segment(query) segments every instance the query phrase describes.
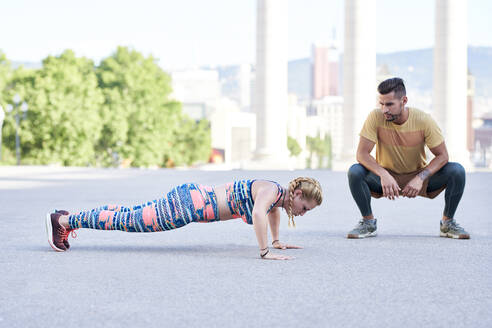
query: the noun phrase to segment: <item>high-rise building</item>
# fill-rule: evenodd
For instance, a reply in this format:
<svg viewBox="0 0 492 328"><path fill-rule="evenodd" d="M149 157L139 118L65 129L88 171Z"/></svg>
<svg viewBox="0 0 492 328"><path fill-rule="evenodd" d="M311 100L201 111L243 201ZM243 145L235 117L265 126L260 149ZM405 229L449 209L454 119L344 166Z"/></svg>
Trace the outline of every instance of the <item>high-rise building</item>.
<svg viewBox="0 0 492 328"><path fill-rule="evenodd" d="M338 73L339 69L339 57L338 50L335 45L334 40L331 44L325 45L319 43L312 45L312 95L313 99L321 99L327 96L335 96L339 94L339 87L338 83L339 79Z"/></svg>

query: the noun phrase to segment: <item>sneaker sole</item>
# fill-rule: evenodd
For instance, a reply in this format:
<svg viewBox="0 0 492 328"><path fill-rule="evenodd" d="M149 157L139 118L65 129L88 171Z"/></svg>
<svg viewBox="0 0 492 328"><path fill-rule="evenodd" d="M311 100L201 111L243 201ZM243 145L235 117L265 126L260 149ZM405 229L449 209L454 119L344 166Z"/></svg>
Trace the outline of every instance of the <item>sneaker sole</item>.
<svg viewBox="0 0 492 328"><path fill-rule="evenodd" d="M370 232L366 234L358 235L360 234L348 234L347 237L349 239L362 239L368 237L373 237L377 236L377 232L375 230L374 232Z"/></svg>
<svg viewBox="0 0 492 328"><path fill-rule="evenodd" d="M64 252L65 250L59 248L54 245L53 240L53 231L51 220L51 213L47 213L45 222L46 224L46 230L49 244L54 250L60 252Z"/></svg>
<svg viewBox="0 0 492 328"><path fill-rule="evenodd" d="M454 234L440 232L440 237L443 237L457 239L470 239L470 236L468 235L462 235L464 234L456 235L452 235Z"/></svg>

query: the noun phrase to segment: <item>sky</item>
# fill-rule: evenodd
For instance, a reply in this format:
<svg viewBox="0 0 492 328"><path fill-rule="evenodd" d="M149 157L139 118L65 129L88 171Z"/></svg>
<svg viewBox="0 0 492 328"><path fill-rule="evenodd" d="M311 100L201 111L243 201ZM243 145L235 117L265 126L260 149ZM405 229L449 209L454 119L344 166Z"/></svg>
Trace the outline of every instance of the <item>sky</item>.
<svg viewBox="0 0 492 328"><path fill-rule="evenodd" d="M205 66L228 65L255 62L256 0L84 0L0 0L0 50L12 61L39 62L49 55L58 55L65 49L73 49L77 56L84 56L98 61L111 55L118 45L129 46L147 56L154 55L163 69L175 69ZM434 42L434 0L376 0L376 49L378 53L384 53L432 47ZM329 42L335 29L341 51L343 50L344 16L344 0L286 0L288 4L288 60L309 57L313 42ZM473 46L492 46L492 24L488 21L492 10L492 0L468 0L468 43Z"/></svg>

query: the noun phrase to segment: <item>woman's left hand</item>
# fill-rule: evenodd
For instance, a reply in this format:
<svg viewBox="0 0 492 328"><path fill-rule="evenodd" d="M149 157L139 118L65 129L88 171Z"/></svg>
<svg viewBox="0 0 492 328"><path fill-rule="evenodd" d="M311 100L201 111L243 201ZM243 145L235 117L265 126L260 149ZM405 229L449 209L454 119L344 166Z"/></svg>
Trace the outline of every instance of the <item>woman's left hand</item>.
<svg viewBox="0 0 492 328"><path fill-rule="evenodd" d="M304 247L293 245L280 243L279 241L276 241L273 243L273 247L277 249L283 249L281 250L290 249L300 249Z"/></svg>

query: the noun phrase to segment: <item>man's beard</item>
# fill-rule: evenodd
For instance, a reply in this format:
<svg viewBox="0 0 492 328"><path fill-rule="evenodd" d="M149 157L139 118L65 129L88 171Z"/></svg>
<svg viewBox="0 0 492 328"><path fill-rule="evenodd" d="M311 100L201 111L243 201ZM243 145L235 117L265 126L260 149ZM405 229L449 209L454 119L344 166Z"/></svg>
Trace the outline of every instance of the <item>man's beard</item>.
<svg viewBox="0 0 492 328"><path fill-rule="evenodd" d="M403 111L403 105L402 107L401 105L399 114L388 114L392 117L388 118L385 118L387 122L392 122L399 118L401 115Z"/></svg>
<svg viewBox="0 0 492 328"><path fill-rule="evenodd" d="M386 121L391 122L396 120L401 114L395 114L397 115L390 114L391 116L390 118L386 118L385 117Z"/></svg>

